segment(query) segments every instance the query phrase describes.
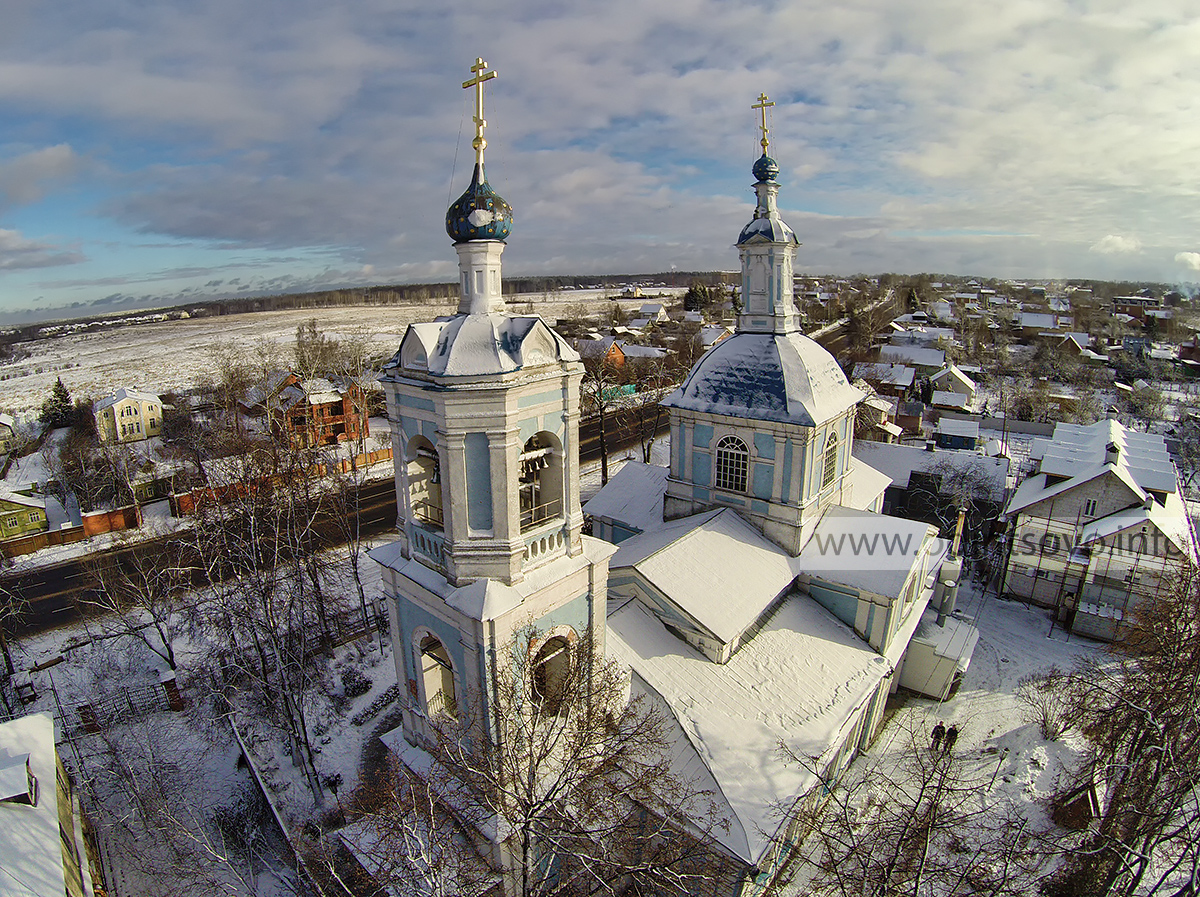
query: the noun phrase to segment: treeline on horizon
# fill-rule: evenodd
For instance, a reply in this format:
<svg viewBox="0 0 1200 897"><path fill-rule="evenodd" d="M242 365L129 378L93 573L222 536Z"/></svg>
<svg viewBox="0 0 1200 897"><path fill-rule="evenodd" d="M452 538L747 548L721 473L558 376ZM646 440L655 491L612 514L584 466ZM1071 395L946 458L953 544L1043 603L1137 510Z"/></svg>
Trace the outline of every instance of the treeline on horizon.
<svg viewBox="0 0 1200 897"><path fill-rule="evenodd" d="M3 347L41 338L47 328L90 322L89 331L125 326L133 320L153 314L200 317L361 305L401 305L448 304L458 301L458 283L454 282L380 285L307 292L205 300L115 314L96 314L23 324L0 329L0 360L4 355ZM506 277L502 289L506 296L548 297L564 298L563 293L590 287L613 290L629 285L663 284L669 287L687 287L693 285L738 284L739 272L703 271L674 271L649 274L622 274ZM1185 298L1174 286L1156 282L1108 281L1067 278L1065 285L1092 289L1094 298L1099 300L1146 291L1168 298ZM883 286L915 286L919 295L933 282L961 285L973 280L988 288L1001 288L1011 280L964 275L932 274L901 275L887 273L873 276ZM821 281L835 279L854 281L868 279L868 275L805 274L797 273L797 280Z"/></svg>

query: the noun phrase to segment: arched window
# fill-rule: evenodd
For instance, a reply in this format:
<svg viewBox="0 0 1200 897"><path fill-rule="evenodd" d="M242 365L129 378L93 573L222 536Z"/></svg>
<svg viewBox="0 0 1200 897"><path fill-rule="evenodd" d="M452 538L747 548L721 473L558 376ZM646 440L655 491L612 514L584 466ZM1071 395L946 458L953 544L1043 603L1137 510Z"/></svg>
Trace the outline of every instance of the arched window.
<svg viewBox="0 0 1200 897"><path fill-rule="evenodd" d="M745 492L747 488L748 462L749 453L746 444L735 436L726 436L718 443L716 451L716 470L715 487L722 489L739 492Z"/></svg>
<svg viewBox="0 0 1200 897"><path fill-rule="evenodd" d="M533 701L540 706L543 711L556 714L562 707L571 671L571 650L569 640L562 636L553 636L544 643L535 656L533 663L531 688Z"/></svg>
<svg viewBox="0 0 1200 897"><path fill-rule="evenodd" d="M837 437L836 433L831 432L827 440L825 452L821 488L823 489L833 484L837 473L838 452Z"/></svg>
<svg viewBox="0 0 1200 897"><path fill-rule="evenodd" d="M432 719L440 715L455 717L457 711L453 669L448 653L440 640L431 635L427 635L420 641L420 662L425 695L426 712L427 718Z"/></svg>

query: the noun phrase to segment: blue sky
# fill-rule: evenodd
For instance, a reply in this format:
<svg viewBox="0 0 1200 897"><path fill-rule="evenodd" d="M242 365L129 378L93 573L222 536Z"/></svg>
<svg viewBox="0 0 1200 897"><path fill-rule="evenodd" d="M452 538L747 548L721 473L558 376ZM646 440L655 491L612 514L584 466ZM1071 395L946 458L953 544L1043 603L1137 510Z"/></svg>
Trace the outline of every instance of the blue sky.
<svg viewBox="0 0 1200 897"><path fill-rule="evenodd" d="M802 240L798 268L810 272L938 272L1010 277L1144 278L1173 283L1199 280L1200 10L1192 0L1002 0L987 5L933 0L762 0L633 0L419 4L398 0L154 0L0 0L0 320L84 314L213 296L453 278L457 262L441 224L446 206L470 180L470 93L458 87L479 54L500 74L488 86L488 178L516 210L504 267L508 274L634 272L737 267L733 241L752 208L750 167L758 153L754 100L763 90L778 102L769 116L785 215Z"/></svg>

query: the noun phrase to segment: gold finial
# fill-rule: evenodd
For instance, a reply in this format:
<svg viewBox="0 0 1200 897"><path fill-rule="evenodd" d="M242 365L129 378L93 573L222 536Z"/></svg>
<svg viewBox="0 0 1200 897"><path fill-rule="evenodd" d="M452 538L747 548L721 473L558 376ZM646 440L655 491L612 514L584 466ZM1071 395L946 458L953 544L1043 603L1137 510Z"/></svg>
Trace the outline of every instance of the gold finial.
<svg viewBox="0 0 1200 897"><path fill-rule="evenodd" d="M484 117L483 92L483 86L484 82L496 77L496 71L487 69L488 64L479 56L471 67L474 77L462 83L464 89L475 87L475 112L473 120L476 126L476 135L472 143L476 153L476 164L482 166L486 141L483 135L486 124Z"/></svg>
<svg viewBox="0 0 1200 897"><path fill-rule="evenodd" d="M766 153L769 146L768 134L769 132L766 119L766 109L775 105L774 101L769 101L766 93L761 93L756 104L752 105L752 109L760 110L761 116L761 120L760 129L762 133L762 137L760 141L764 154Z"/></svg>

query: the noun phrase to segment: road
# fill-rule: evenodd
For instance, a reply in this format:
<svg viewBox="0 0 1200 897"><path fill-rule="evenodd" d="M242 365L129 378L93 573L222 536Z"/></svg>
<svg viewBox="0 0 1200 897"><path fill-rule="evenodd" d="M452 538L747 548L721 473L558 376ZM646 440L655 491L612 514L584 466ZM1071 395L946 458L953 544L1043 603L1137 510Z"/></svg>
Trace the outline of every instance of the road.
<svg viewBox="0 0 1200 897"><path fill-rule="evenodd" d="M37 633L79 620L79 600L98 585L90 569L91 559L84 557L30 569L0 577L0 599L7 593L17 595L27 608L9 634L15 637ZM394 484L391 478L367 483L363 488L359 518L364 538L375 537L395 528L396 512ZM112 549L106 553L111 560L121 564L134 552L166 552L178 536L163 536ZM581 423L581 461L599 459L599 439L598 422L592 420ZM341 544L345 538L342 524L326 517L317 524L321 539L331 545ZM608 432L609 452L614 453L637 442L636 431L628 430L620 433ZM667 423L665 414L660 432L665 432Z"/></svg>

